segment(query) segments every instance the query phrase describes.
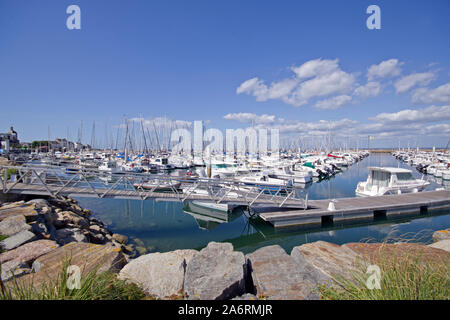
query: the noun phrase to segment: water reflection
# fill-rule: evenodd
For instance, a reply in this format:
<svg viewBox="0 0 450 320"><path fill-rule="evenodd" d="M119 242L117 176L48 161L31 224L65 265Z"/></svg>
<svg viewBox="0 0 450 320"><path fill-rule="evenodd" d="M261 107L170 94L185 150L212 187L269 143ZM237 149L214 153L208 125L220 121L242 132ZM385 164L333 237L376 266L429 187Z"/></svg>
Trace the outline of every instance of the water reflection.
<svg viewBox="0 0 450 320"><path fill-rule="evenodd" d="M422 240L431 240L431 231L446 228L450 225L449 210L392 221L383 218L352 225L334 224L313 229L286 229L276 230L269 224L258 218L249 218L249 213L238 207L230 213L205 208L194 203L167 202L133 200L77 198L81 206L91 209L93 216L103 221L112 231L129 236L130 242L145 248L150 252L191 248L200 249L211 241L227 241L232 243L236 249L245 252L251 252L262 246L279 244L289 252L294 246L313 241L322 240L336 243L355 242L367 239L383 240L387 237L398 236L411 232L418 232L425 229L429 231ZM360 162L353 165L334 177L306 186L310 199L322 199L348 197L353 197L357 183L367 178L368 173L367 166L377 165L412 168L389 155L372 155ZM435 181L427 189L433 189L449 183L449 181ZM421 174L413 170L414 177L420 178Z"/></svg>
<svg viewBox="0 0 450 320"><path fill-rule="evenodd" d="M200 229L211 230L217 227L222 223L227 223L231 222L241 216L243 212L242 208L237 208L231 211L223 211L206 208L197 202L195 201L189 201L185 203L183 210L186 213L192 216L196 221Z"/></svg>

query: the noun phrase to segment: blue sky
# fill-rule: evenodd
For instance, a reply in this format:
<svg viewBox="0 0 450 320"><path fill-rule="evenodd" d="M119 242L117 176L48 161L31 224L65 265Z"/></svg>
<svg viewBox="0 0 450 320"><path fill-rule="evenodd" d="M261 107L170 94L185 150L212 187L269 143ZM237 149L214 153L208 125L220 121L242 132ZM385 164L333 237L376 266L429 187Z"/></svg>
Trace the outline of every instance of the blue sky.
<svg viewBox="0 0 450 320"><path fill-rule="evenodd" d="M83 140L90 142L92 122L96 122L97 141L103 139L106 125L110 130L122 121L123 116L151 119L163 116L175 120L206 120L208 126L223 129L249 126L274 127L290 137L317 138L330 133L337 139L367 140L367 135L374 135L373 146L397 146L400 140L401 145L445 146L450 136L450 40L449 1L351 1L269 1L265 0L189 1L76 1L0 0L0 104L2 112L0 131L5 131L13 124L22 140L47 139L49 125L52 138L70 136L75 140L80 122L84 122ZM76 3L81 9L81 30L67 30L66 25L66 7ZM366 26L366 7L376 3L381 9L381 30L369 30Z"/></svg>

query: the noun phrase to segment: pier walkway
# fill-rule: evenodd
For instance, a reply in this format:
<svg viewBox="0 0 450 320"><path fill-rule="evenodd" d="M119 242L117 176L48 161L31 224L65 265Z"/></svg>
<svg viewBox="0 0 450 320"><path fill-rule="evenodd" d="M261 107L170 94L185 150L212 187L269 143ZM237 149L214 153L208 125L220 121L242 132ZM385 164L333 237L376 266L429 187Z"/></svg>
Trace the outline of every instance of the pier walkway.
<svg viewBox="0 0 450 320"><path fill-rule="evenodd" d="M338 222L354 222L358 220L364 220L369 221L381 217L391 217L405 215L414 215L423 214L430 210L450 208L450 190L441 190L439 191L426 191L415 193L370 197L360 197L335 199L334 204L335 210L331 211L328 210L330 200L308 200L308 209L304 210L276 211L260 213L259 216L264 220L271 223L276 228L299 226L311 227Z"/></svg>
<svg viewBox="0 0 450 320"><path fill-rule="evenodd" d="M216 179L196 177L174 176L163 174L135 173L110 174L96 170L71 170L69 175L64 167L38 166L23 166L19 167L7 166L0 166L0 173L3 169L3 173L0 177L3 193L57 197L62 196L127 199L140 200L153 199L165 201L189 201L194 200L219 204L228 204L230 209L236 206L268 205L280 208L307 208L307 193L305 189L290 186L275 188L262 185L254 185L250 186L245 183L231 179ZM7 175L8 170L17 172L17 177L12 181Z"/></svg>

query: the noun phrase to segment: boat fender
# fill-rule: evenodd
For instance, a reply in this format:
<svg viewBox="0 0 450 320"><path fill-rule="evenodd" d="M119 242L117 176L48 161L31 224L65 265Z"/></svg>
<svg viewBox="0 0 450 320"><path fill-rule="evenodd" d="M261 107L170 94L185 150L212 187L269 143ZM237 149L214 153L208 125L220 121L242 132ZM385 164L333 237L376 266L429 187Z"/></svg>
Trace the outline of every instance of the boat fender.
<svg viewBox="0 0 450 320"><path fill-rule="evenodd" d="M328 211L334 211L336 210L335 205L335 200L331 200L329 203L328 207Z"/></svg>

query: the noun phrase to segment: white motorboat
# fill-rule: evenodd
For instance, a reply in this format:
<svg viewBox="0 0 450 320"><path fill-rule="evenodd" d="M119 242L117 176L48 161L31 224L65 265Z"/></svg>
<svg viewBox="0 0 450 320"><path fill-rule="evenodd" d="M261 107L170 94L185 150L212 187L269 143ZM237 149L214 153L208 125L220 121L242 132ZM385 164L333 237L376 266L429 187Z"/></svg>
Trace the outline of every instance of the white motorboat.
<svg viewBox="0 0 450 320"><path fill-rule="evenodd" d="M293 180L295 184L306 184L312 181L313 176L311 172L306 170L302 171L292 171L288 166L285 166L281 167L277 167L273 168L273 176L276 178L286 180Z"/></svg>
<svg viewBox="0 0 450 320"><path fill-rule="evenodd" d="M117 165L115 161L108 160L104 160L98 168L99 171L113 174L124 173L125 169L124 171L123 168L118 166Z"/></svg>
<svg viewBox="0 0 450 320"><path fill-rule="evenodd" d="M246 185L246 186L260 190L264 189L265 190L270 192L273 191L279 191L287 188L291 188L294 184L293 178L289 180L285 179L280 179L276 178L270 174L264 173L259 174L246 176L244 176L237 179Z"/></svg>
<svg viewBox="0 0 450 320"><path fill-rule="evenodd" d="M442 179L445 180L450 180L450 169L446 169L441 171L442 173Z"/></svg>
<svg viewBox="0 0 450 320"><path fill-rule="evenodd" d="M156 192L160 192L169 191L179 190L181 186L181 183L172 183L160 182L157 180L153 180L155 181L151 181L143 183L137 183L133 184L136 189L143 190L152 190Z"/></svg>
<svg viewBox="0 0 450 320"><path fill-rule="evenodd" d="M377 196L393 194L414 193L422 191L431 183L422 179L415 179L412 175L412 171L407 169L386 167L369 167L369 176L365 182L359 182L355 191L357 196Z"/></svg>
<svg viewBox="0 0 450 320"><path fill-rule="evenodd" d="M193 204L198 207L209 209L213 210L218 211L228 212L231 208L229 204L225 203L220 203L201 201L193 200L192 203Z"/></svg>

